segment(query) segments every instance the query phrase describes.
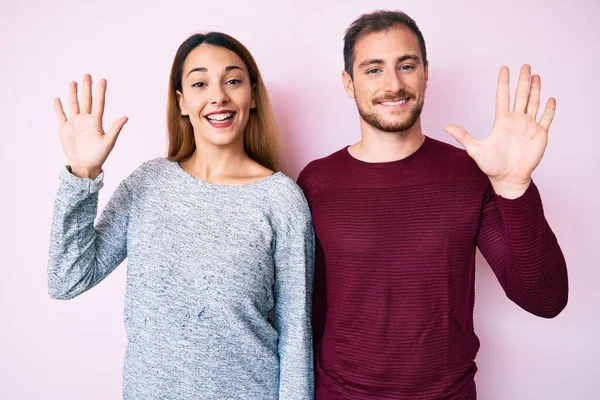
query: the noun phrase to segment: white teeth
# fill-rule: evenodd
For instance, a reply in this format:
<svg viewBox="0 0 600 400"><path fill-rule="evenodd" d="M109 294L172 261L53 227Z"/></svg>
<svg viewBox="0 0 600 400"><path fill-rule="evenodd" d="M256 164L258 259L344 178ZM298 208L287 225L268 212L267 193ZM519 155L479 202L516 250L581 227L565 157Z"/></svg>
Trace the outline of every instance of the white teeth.
<svg viewBox="0 0 600 400"><path fill-rule="evenodd" d="M408 99L405 99L401 100L393 102L387 101L379 103L385 106L396 106L404 104L408 101Z"/></svg>
<svg viewBox="0 0 600 400"><path fill-rule="evenodd" d="M209 116L206 118L212 121L223 121L232 117L233 117L234 114L232 113L224 113L220 114L213 114Z"/></svg>

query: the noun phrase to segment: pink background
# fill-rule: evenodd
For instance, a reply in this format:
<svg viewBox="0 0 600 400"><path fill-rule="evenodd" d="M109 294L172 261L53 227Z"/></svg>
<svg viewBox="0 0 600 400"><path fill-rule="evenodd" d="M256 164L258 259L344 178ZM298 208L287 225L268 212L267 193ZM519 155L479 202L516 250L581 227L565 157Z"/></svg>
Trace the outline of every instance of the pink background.
<svg viewBox="0 0 600 400"><path fill-rule="evenodd" d="M361 13L381 8L402 9L414 17L425 35L430 61L430 77L423 120L425 134L452 143L442 127L447 123L459 123L479 138L486 137L493 119L495 81L500 65L509 65L513 82L520 63L529 62L542 77L544 97L556 96L558 108L546 154L534 177L542 193L546 215L559 240L569 264L571 295L567 308L554 320L544 320L528 314L508 301L486 263L480 258L477 274L475 324L483 345L478 357L477 389L482 400L557 399L600 399L600 301L598 296L600 197L598 151L600 144L598 122L600 3L594 0L566 1L314 1L295 2L273 1L170 1L154 7L149 1L110 0L106 1L30 1L0 3L0 109L2 128L0 151L2 194L0 201L0 399L117 399L121 394L121 371L125 341L123 325L124 264L95 289L70 302L49 300L46 290L46 265L50 221L59 170L65 161L58 138L52 103L54 95L66 99L68 82L87 73L108 79L106 124L124 114L130 119L105 167L107 180L100 201L102 207L119 182L143 161L165 154L165 108L168 71L177 47L188 35L198 31L222 30L240 39L254 54L267 83L286 143L293 178L308 161L326 155L359 138L358 121L354 103L346 97L341 83L343 31Z"/></svg>

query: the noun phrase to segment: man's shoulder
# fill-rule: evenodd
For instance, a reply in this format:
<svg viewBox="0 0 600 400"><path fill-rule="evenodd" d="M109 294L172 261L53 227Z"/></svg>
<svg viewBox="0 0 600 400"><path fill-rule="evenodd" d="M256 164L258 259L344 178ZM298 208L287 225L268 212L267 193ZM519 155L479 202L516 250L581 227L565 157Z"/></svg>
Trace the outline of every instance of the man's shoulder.
<svg viewBox="0 0 600 400"><path fill-rule="evenodd" d="M344 158L344 152L348 152L345 147L332 153L327 156L309 162L300 173L297 181L299 186L305 191L307 190L316 183L332 175L336 175L343 166Z"/></svg>
<svg viewBox="0 0 600 400"><path fill-rule="evenodd" d="M428 157L432 170L436 172L437 176L445 176L447 181L464 180L468 181L485 183L489 182L474 160L469 155L465 150L449 143L438 140L428 137Z"/></svg>
<svg viewBox="0 0 600 400"><path fill-rule="evenodd" d="M465 150L449 143L427 136L426 139L428 143L428 147L434 152L439 155L450 158L461 159L468 156Z"/></svg>
<svg viewBox="0 0 600 400"><path fill-rule="evenodd" d="M318 175L325 172L337 169L338 168L343 167L343 164L346 159L344 153L347 153L347 146L324 157L316 159L308 163L305 168L301 171L300 175L309 177L314 175Z"/></svg>
<svg viewBox="0 0 600 400"><path fill-rule="evenodd" d="M441 163L449 163L456 166L462 165L464 167L476 167L475 163L465 150L449 143L429 137L427 137L428 142L429 155L433 157Z"/></svg>

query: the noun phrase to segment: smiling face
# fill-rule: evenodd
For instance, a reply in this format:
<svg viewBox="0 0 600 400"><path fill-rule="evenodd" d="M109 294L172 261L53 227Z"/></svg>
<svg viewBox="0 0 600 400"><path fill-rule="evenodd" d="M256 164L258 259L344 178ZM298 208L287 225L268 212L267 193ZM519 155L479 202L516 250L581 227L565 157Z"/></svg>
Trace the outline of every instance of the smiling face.
<svg viewBox="0 0 600 400"><path fill-rule="evenodd" d="M344 70L343 75L344 86L349 96L355 99L361 118L365 123L382 132L403 132L412 128L419 119L423 106L428 77L428 65L424 66L418 41L414 33L405 27L397 26L384 31L369 33L357 40L354 50L353 78Z"/></svg>
<svg viewBox="0 0 600 400"><path fill-rule="evenodd" d="M188 116L194 131L197 146L208 144L223 146L234 144L243 145L243 133L246 126L251 109L256 108L251 80L245 64L237 54L225 48L206 44L201 44L192 50L185 59L181 84L182 90L177 92L178 100L182 115Z"/></svg>

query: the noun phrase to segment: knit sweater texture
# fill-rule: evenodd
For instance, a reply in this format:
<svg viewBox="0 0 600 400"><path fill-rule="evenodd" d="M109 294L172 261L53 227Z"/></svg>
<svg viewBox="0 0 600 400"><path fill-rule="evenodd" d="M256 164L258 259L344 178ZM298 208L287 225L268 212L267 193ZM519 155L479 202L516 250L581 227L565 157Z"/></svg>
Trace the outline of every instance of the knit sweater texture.
<svg viewBox="0 0 600 400"><path fill-rule="evenodd" d="M345 148L327 157L312 162L301 173L298 182L305 192L312 212L317 242L313 322L316 347L316 400L376 400L462 400L475 398L474 377L477 368L474 361L479 348L479 341L474 331L473 318L476 248L480 249L509 298L525 310L542 317L553 317L566 306L568 291L566 264L555 236L546 221L537 187L532 183L520 198L509 200L495 194L488 179L464 150L425 136L424 142L415 153L399 161L376 163L362 162L352 157Z"/></svg>
<svg viewBox="0 0 600 400"><path fill-rule="evenodd" d="M97 285L127 257L125 312L127 343L123 374L123 397L128 400L267 399L313 399L313 378L312 336L310 326L314 257L314 235L310 213L301 189L280 171L261 181L239 186L216 185L198 180L173 162L161 158L146 162L122 182L95 223L99 191L103 184L104 172L94 180L75 177L65 168L60 175L62 181L57 195L52 223L48 272L49 294L58 299L72 298ZM276 323L269 319L270 310L274 311Z"/></svg>

